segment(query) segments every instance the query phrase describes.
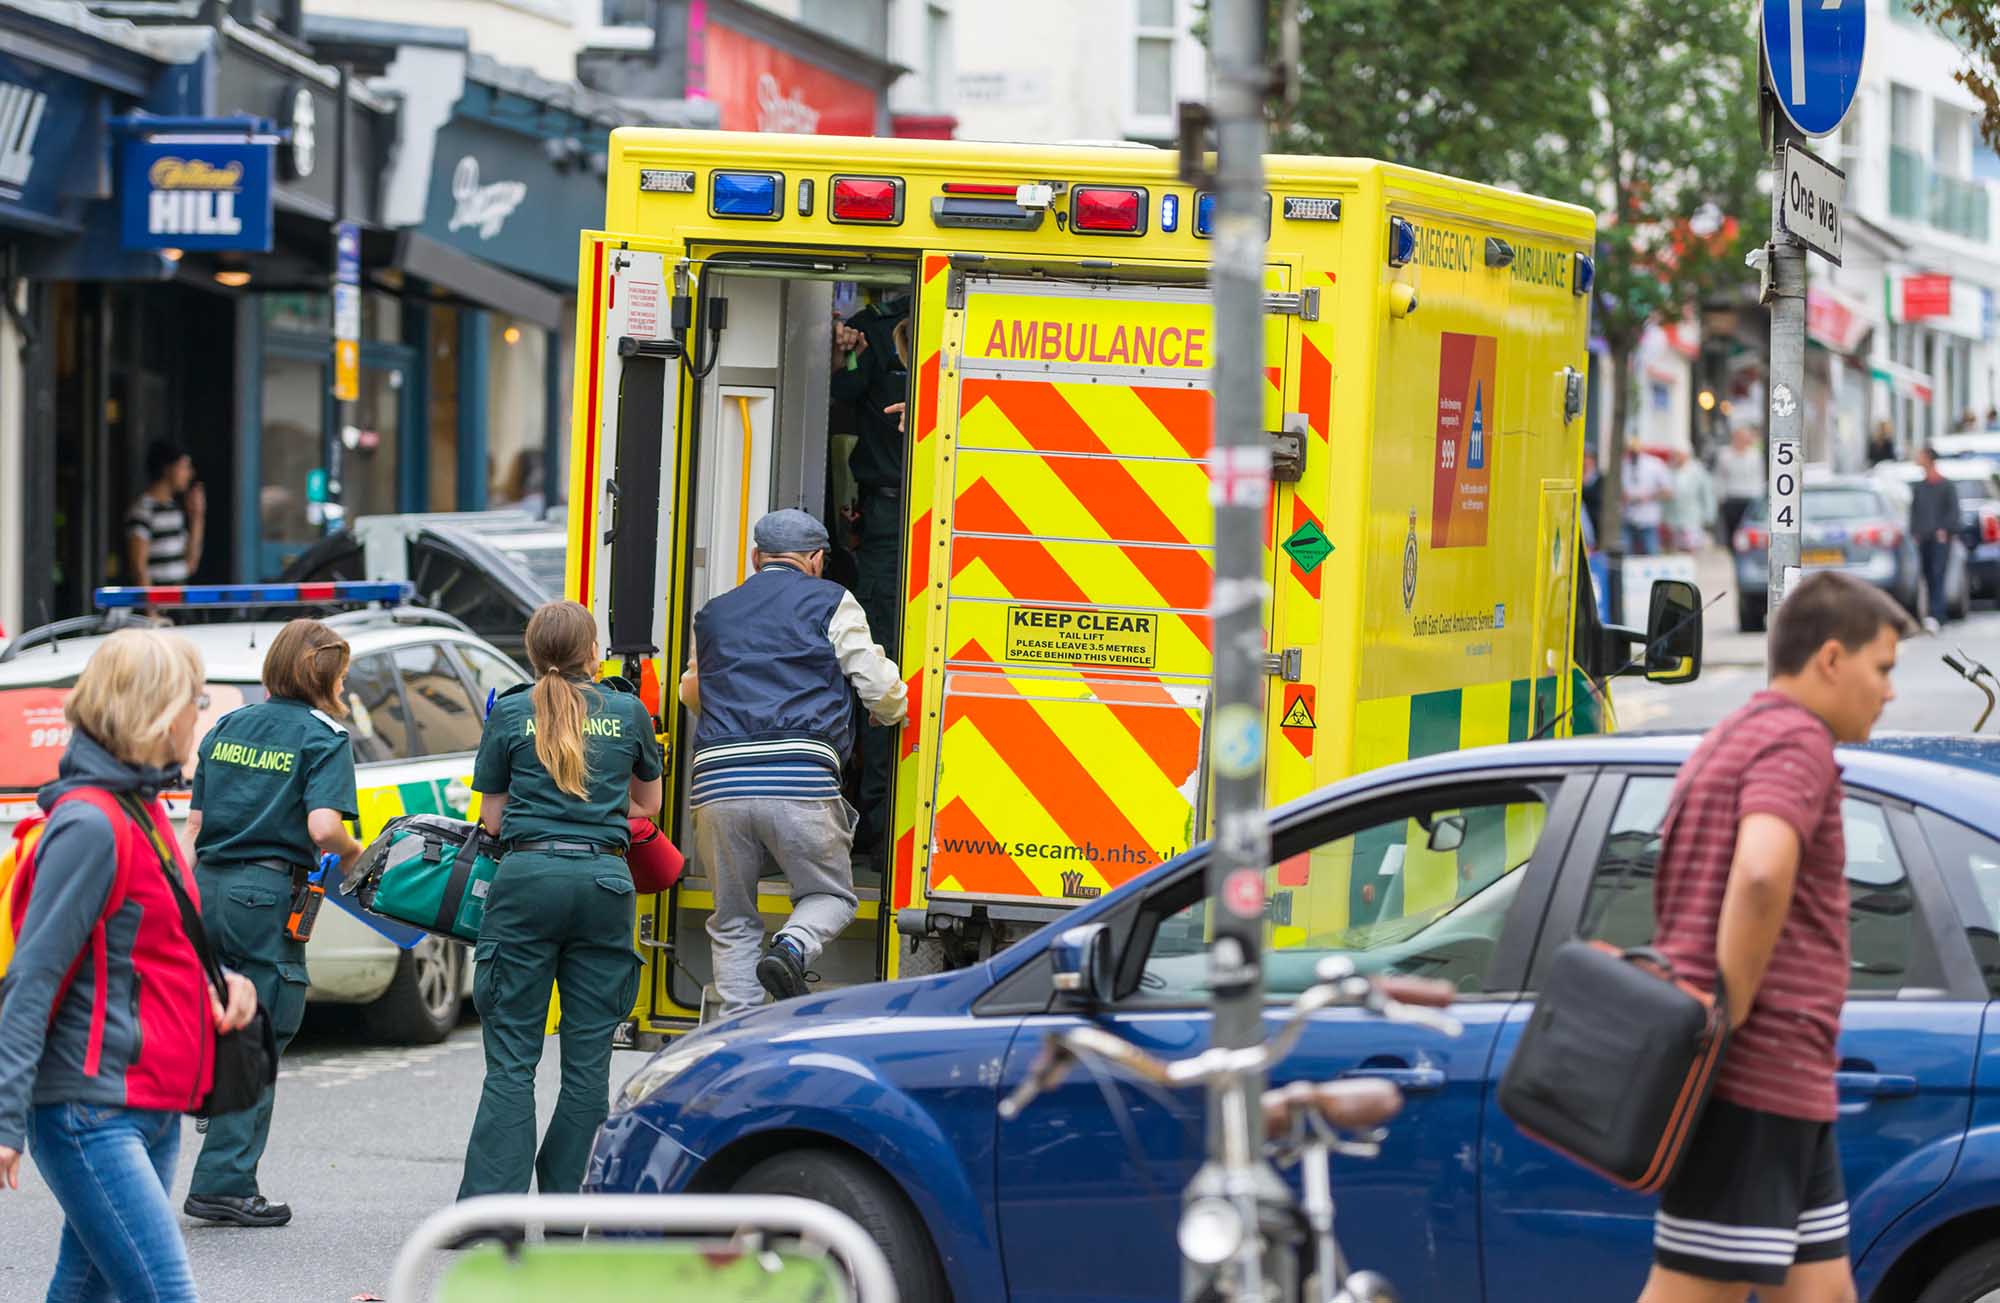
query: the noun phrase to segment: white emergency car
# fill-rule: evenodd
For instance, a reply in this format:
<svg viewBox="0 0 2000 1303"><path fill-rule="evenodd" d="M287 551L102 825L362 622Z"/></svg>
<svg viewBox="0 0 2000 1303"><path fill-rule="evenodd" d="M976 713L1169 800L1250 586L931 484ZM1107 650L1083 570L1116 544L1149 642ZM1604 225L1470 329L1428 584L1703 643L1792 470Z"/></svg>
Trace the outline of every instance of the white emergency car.
<svg viewBox="0 0 2000 1303"><path fill-rule="evenodd" d="M518 666L451 617L419 607L348 610L326 618L353 647L347 686L348 720L357 768L360 838L366 843L387 819L409 811L471 816L476 806L469 779L489 696L526 680ZM434 1043L456 1026L472 974L466 947L429 937L407 951L329 900L306 952L313 1001L361 1005L368 1032L384 1041ZM11 839L13 824L34 812L37 788L54 778L68 734L61 707L87 659L115 627L147 618L128 610L115 609L25 632L0 651L0 839ZM207 669L209 705L196 728L197 741L221 714L262 699L261 658L283 619L176 625L199 649ZM330 588L349 598L374 591L407 592L401 585L256 586L263 602L327 599ZM187 811L186 791L164 796L177 822ZM189 597L228 588L183 589Z"/></svg>

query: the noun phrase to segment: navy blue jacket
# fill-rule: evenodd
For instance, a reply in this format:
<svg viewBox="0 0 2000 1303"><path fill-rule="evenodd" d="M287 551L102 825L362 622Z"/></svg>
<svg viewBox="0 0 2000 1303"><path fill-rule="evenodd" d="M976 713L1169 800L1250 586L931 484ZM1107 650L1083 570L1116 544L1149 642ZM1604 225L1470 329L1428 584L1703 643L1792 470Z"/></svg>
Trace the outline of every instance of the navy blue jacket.
<svg viewBox="0 0 2000 1303"><path fill-rule="evenodd" d="M696 756L710 748L750 742L811 741L826 744L843 763L851 752L855 733L854 693L828 637L828 627L847 590L778 562L767 566L739 586L710 600L696 615L694 629L701 705L694 740Z"/></svg>

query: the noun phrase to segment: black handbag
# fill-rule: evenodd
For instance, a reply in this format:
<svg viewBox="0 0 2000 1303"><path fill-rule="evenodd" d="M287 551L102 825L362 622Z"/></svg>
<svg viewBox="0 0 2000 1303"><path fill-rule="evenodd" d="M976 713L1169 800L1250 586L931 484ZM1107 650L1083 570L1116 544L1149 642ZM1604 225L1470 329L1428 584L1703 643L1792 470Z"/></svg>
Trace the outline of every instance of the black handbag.
<svg viewBox="0 0 2000 1303"><path fill-rule="evenodd" d="M1559 947L1536 997L1535 1008L1500 1082L1497 1100L1502 1111L1523 1133L1625 1187L1643 1193L1657 1192L1674 1175L1705 1106L1730 1033L1728 1007L1719 970L1712 995L1677 977L1665 956L1648 946L1622 950L1605 942L1576 940ZM1693 773L1670 804L1660 829L1662 855L1693 783ZM1609 891L1581 929L1588 937L1615 895ZM1747 713L1756 714L1777 704L1770 702Z"/></svg>
<svg viewBox="0 0 2000 1303"><path fill-rule="evenodd" d="M278 1059L274 1030L268 1011L260 1004L249 1023L231 1032L219 1032L214 1040L212 1086L193 1113L195 1117L208 1118L249 1110L258 1104L276 1082ZM227 1006L228 989L224 973L210 946L200 915L175 868L175 862L149 812L127 793L118 797L128 813L146 832L176 900L182 923L217 999Z"/></svg>

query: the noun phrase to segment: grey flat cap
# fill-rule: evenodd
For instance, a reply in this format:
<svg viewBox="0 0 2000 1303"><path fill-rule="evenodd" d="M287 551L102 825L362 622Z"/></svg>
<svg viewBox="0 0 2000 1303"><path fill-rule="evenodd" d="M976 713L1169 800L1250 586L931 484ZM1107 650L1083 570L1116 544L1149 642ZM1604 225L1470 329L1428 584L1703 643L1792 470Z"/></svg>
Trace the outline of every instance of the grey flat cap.
<svg viewBox="0 0 2000 1303"><path fill-rule="evenodd" d="M829 536L825 526L807 512L793 507L768 512L758 520L753 529L753 541L757 549L768 555L793 553L807 554L829 548Z"/></svg>

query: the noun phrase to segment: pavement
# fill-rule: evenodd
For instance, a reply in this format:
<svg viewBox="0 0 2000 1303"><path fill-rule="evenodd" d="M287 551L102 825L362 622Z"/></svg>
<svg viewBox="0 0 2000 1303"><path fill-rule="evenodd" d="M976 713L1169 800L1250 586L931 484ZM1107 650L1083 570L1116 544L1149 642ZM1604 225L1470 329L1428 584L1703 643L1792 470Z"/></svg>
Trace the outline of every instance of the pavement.
<svg viewBox="0 0 2000 1303"><path fill-rule="evenodd" d="M424 1217L453 1201L484 1071L479 1028L470 1021L440 1045L412 1048L371 1046L348 1010L316 1008L282 1065L271 1143L259 1174L265 1196L293 1204L295 1220L285 1228L248 1230L184 1221L194 1274L203 1303L344 1303L385 1297L398 1248ZM0 1299L41 1299L56 1257L62 1215L30 1159L23 1167L21 1192L0 1191ZM553 1107L559 1081L556 1042L550 1040L538 1075L537 1109L544 1125ZM201 1140L191 1121L184 1124L173 1202L179 1209ZM646 1056L622 1051L614 1056L610 1084L615 1092Z"/></svg>
<svg viewBox="0 0 2000 1303"><path fill-rule="evenodd" d="M1617 680L1611 690L1620 729L1710 728L1762 687L1766 681L1765 636L1737 630L1733 575L1728 554L1717 549L1697 558L1697 577L1705 608L1703 672L1693 684L1662 686L1634 678ZM1920 732L1965 732L1971 730L1985 704L1983 695L1942 664L1942 654L1960 647L1976 656L1995 656L1991 649L2000 647L2000 610L1976 605L1968 620L1945 625L1938 635L1921 635L1904 643L1894 681L1897 695L1884 712L1878 730ZM2000 731L2000 719L1989 726Z"/></svg>

